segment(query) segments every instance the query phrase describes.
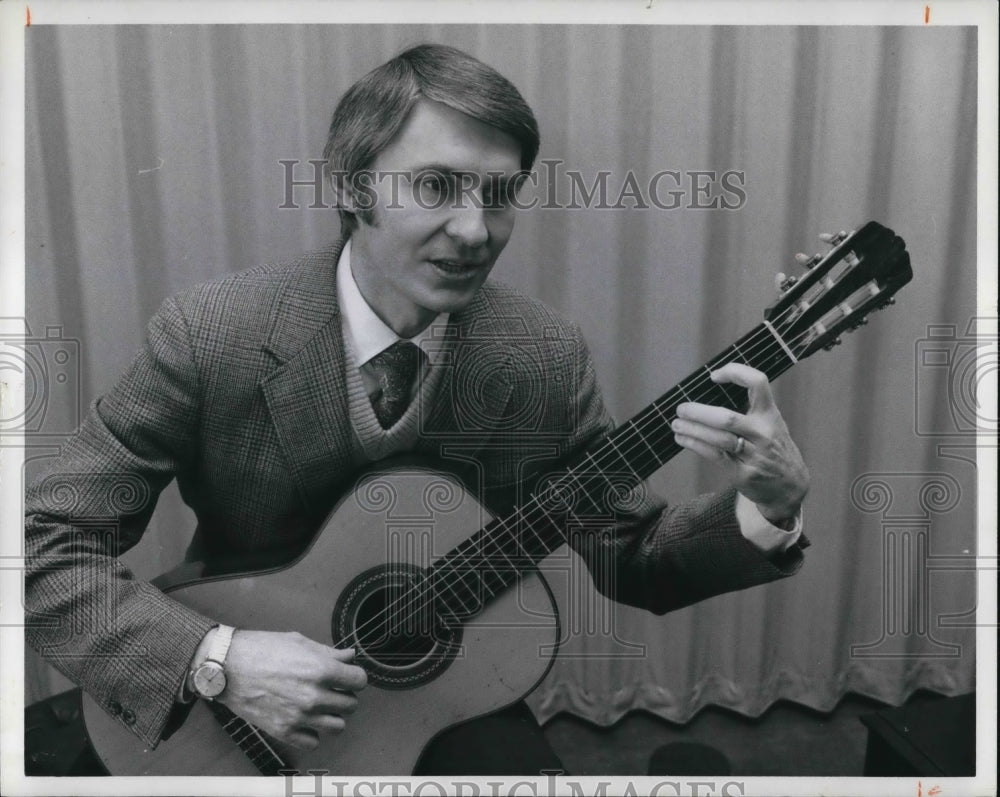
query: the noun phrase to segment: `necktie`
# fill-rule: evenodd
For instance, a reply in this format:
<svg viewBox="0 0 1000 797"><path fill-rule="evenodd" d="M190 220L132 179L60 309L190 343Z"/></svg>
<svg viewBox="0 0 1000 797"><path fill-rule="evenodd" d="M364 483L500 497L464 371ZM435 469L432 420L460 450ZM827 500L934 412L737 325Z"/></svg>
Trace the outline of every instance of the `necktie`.
<svg viewBox="0 0 1000 797"><path fill-rule="evenodd" d="M381 426L386 430L394 425L404 413L409 403L412 387L423 362L424 353L418 346L408 341L400 340L372 358L369 362L377 376L381 390L372 397L373 408Z"/></svg>

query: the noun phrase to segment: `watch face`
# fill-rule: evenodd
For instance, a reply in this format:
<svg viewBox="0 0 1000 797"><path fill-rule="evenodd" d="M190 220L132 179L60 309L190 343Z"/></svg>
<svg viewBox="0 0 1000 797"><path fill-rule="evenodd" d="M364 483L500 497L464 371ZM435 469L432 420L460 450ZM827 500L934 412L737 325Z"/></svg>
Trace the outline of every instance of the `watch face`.
<svg viewBox="0 0 1000 797"><path fill-rule="evenodd" d="M213 698L219 695L225 689L227 682L223 667L216 662L208 661L200 665L195 671L193 677L193 686L196 693L202 697Z"/></svg>

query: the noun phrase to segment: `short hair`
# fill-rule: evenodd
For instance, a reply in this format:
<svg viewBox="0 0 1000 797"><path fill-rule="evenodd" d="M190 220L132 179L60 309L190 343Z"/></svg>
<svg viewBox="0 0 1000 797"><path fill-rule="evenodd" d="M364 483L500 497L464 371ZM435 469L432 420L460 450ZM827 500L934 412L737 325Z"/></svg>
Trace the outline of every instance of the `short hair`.
<svg viewBox="0 0 1000 797"><path fill-rule="evenodd" d="M369 73L348 89L334 111L324 152L324 168L331 184L341 179L351 186L358 173L370 168L377 156L393 141L418 99L424 98L438 102L509 134L521 145L521 169L530 171L538 152L540 140L537 122L531 109L515 86L496 70L464 52L446 45L422 44L409 49ZM357 225L355 214L340 207L339 211L343 233L350 233ZM359 209L356 214L367 223L371 221L371 209Z"/></svg>

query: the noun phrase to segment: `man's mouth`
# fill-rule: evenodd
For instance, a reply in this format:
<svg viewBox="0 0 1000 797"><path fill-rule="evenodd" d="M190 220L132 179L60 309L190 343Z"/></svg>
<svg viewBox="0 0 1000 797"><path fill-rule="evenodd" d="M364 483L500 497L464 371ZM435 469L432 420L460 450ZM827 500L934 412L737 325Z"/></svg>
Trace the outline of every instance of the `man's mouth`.
<svg viewBox="0 0 1000 797"><path fill-rule="evenodd" d="M470 262L447 259L435 259L430 261L440 273L450 277L468 277L473 275L481 268L481 264L474 262Z"/></svg>

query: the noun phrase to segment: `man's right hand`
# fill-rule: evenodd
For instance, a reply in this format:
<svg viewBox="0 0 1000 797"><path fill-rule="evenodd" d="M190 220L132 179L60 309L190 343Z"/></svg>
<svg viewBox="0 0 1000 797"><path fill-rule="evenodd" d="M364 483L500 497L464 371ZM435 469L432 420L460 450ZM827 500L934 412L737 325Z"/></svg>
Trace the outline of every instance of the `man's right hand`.
<svg viewBox="0 0 1000 797"><path fill-rule="evenodd" d="M296 632L269 632L238 629L233 638L225 664L227 685L217 700L244 719L276 739L303 749L316 749L321 734L334 734L345 730L345 716L354 712L357 702L356 693L365 687L367 680L365 671L353 663L354 649L339 650L316 642Z"/></svg>

